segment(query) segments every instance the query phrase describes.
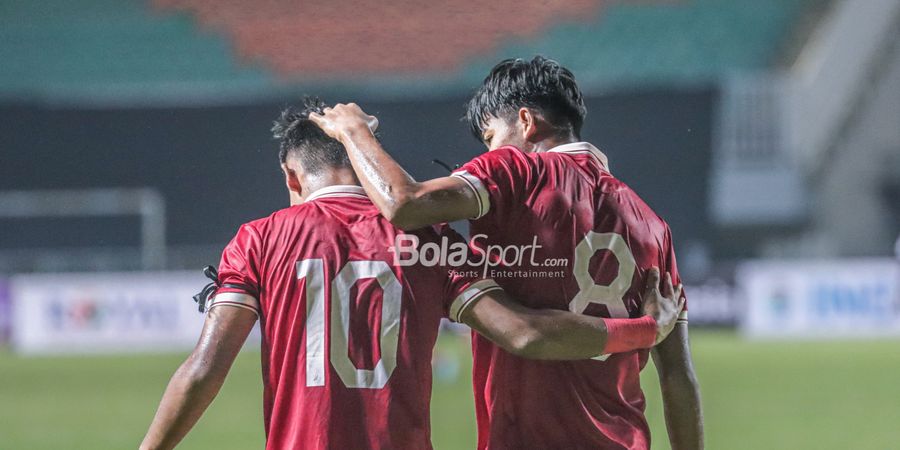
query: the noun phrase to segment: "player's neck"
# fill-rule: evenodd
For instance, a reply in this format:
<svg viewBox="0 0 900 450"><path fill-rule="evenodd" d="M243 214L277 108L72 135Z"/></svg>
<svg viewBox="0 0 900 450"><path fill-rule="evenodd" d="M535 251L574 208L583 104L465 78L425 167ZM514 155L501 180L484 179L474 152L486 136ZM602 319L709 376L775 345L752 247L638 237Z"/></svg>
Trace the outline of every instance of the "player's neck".
<svg viewBox="0 0 900 450"><path fill-rule="evenodd" d="M303 192L307 194L303 197L307 197L311 194L320 189L332 186L343 185L348 185L359 186L360 184L354 172L349 169L339 169L327 171L323 173L314 175L306 175L302 183Z"/></svg>
<svg viewBox="0 0 900 450"><path fill-rule="evenodd" d="M570 134L562 136L555 136L544 139L534 144L532 151L535 152L546 152L558 146L581 141Z"/></svg>

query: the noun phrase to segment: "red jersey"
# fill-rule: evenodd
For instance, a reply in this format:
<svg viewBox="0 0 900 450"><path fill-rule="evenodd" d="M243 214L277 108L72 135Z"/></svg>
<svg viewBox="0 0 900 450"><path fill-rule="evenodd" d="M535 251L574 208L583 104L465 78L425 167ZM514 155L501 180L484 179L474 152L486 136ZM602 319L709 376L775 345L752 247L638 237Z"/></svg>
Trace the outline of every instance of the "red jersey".
<svg viewBox="0 0 900 450"><path fill-rule="evenodd" d="M675 283L679 281L669 228L633 191L607 171L605 156L589 143L579 142L557 147L547 152L525 153L513 147L500 148L477 157L453 174L471 185L481 204L479 216L471 221L472 243L482 249L524 249L489 255L504 262L487 273L515 299L532 308L552 308L605 317L639 317L642 291L648 271L653 265L671 274ZM634 351L582 361L557 362L528 360L509 354L488 340L473 334L474 384L480 448L649 449L649 428L644 416L645 400L639 384L639 373L648 360L649 350ZM509 256L524 252L529 254L518 258Z"/></svg>
<svg viewBox="0 0 900 450"><path fill-rule="evenodd" d="M471 300L487 290L499 289L492 281L465 278L443 266L395 266L392 248L400 231L381 215L359 186L333 186L316 191L305 202L243 225L224 251L219 268L220 287L212 305L226 304L236 297L229 292L246 293L258 299L258 304L242 305L259 311L262 333L262 363L267 449L431 448L429 409L432 379L431 357L442 316L456 319ZM423 243L437 242L450 231L431 227L411 232Z"/></svg>

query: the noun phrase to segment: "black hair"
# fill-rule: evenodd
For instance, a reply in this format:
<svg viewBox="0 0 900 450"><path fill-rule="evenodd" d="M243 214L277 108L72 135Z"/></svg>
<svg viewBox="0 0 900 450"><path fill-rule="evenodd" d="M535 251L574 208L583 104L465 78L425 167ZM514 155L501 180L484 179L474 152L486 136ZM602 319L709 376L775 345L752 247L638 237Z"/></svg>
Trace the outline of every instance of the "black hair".
<svg viewBox="0 0 900 450"><path fill-rule="evenodd" d="M523 107L533 108L540 111L547 121L556 128L570 130L576 138L580 138L580 131L587 113L582 94L571 71L562 66L556 61L536 55L532 60L516 59L505 59L494 67L468 103L466 117L470 125L470 130L479 141L483 141L483 132L490 117L501 118Z"/></svg>
<svg viewBox="0 0 900 450"><path fill-rule="evenodd" d="M318 173L327 168L351 167L350 161L343 145L338 141L330 137L308 118L310 113L321 113L327 105L317 97L304 97L301 110L290 106L283 110L271 129L274 139L279 140L279 162L285 163L289 154L297 157L304 170L311 173Z"/></svg>

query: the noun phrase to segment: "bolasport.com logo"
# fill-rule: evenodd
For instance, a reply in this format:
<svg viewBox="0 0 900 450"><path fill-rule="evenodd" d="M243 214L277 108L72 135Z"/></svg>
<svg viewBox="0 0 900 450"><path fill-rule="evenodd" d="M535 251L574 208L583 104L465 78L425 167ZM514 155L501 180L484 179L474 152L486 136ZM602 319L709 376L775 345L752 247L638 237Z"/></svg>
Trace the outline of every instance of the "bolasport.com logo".
<svg viewBox="0 0 900 450"><path fill-rule="evenodd" d="M500 277L511 278L540 277L563 277L570 261L566 258L540 258L536 255L541 247L536 236L528 245L510 245L504 246L485 243L486 235L482 234L474 235L468 243L456 241L451 242L447 237L442 237L440 242L428 242L421 244L418 236L407 234L400 234L395 237L394 245L388 249L394 254L394 264L398 266L410 266L418 264L426 267L443 266L451 267L451 274L471 277L476 276L496 278Z"/></svg>

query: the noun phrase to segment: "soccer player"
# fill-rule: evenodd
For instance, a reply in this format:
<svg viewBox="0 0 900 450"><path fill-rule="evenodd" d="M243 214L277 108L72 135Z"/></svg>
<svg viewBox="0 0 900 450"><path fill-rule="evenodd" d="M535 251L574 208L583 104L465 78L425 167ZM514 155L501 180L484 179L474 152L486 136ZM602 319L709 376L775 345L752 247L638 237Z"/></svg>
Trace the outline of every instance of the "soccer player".
<svg viewBox="0 0 900 450"><path fill-rule="evenodd" d="M462 275L447 264L396 264L393 250L399 236L426 244L457 240L447 227L428 227L404 233L383 217L358 184L342 144L328 137L307 118L310 111L321 111L322 103L308 101L303 112L285 111L273 130L280 142L280 159L292 206L243 225L223 252L218 274L218 289L211 302L202 335L193 353L172 377L141 448L148 449L173 448L193 426L219 390L234 359L258 317L261 322L265 425L268 449L367 448L430 449L431 355L442 317L467 324L515 355L547 359L589 358L600 354L651 347L673 328L680 310L680 289L664 282L662 294L657 287L659 273L643 295L645 317L637 319L603 319L560 311L527 309L510 300L492 280Z"/></svg>
<svg viewBox="0 0 900 450"><path fill-rule="evenodd" d="M622 318L640 316L640 288L655 265L677 282L679 278L670 229L636 193L611 174L606 155L579 137L586 111L582 95L571 72L553 61L540 57L529 60L504 60L494 67L467 106L472 133L490 150L472 160L450 176L417 183L384 150L365 123L374 120L354 104L340 105L310 118L343 144L366 192L385 216L402 229L413 229L430 224L470 219L471 234L484 237L474 243L483 250L536 243L538 257L519 261L517 265L497 263L490 275L515 299L527 307L563 309L592 316ZM562 362L528 361L477 335L473 341L474 365L473 369L480 449L533 448L649 449L651 435L644 416L645 402L638 377L651 351L643 349L592 360ZM659 375L669 438L673 449L700 449L704 443L699 390L691 363L686 313L672 334L652 352ZM565 278L526 276L564 260Z"/></svg>

